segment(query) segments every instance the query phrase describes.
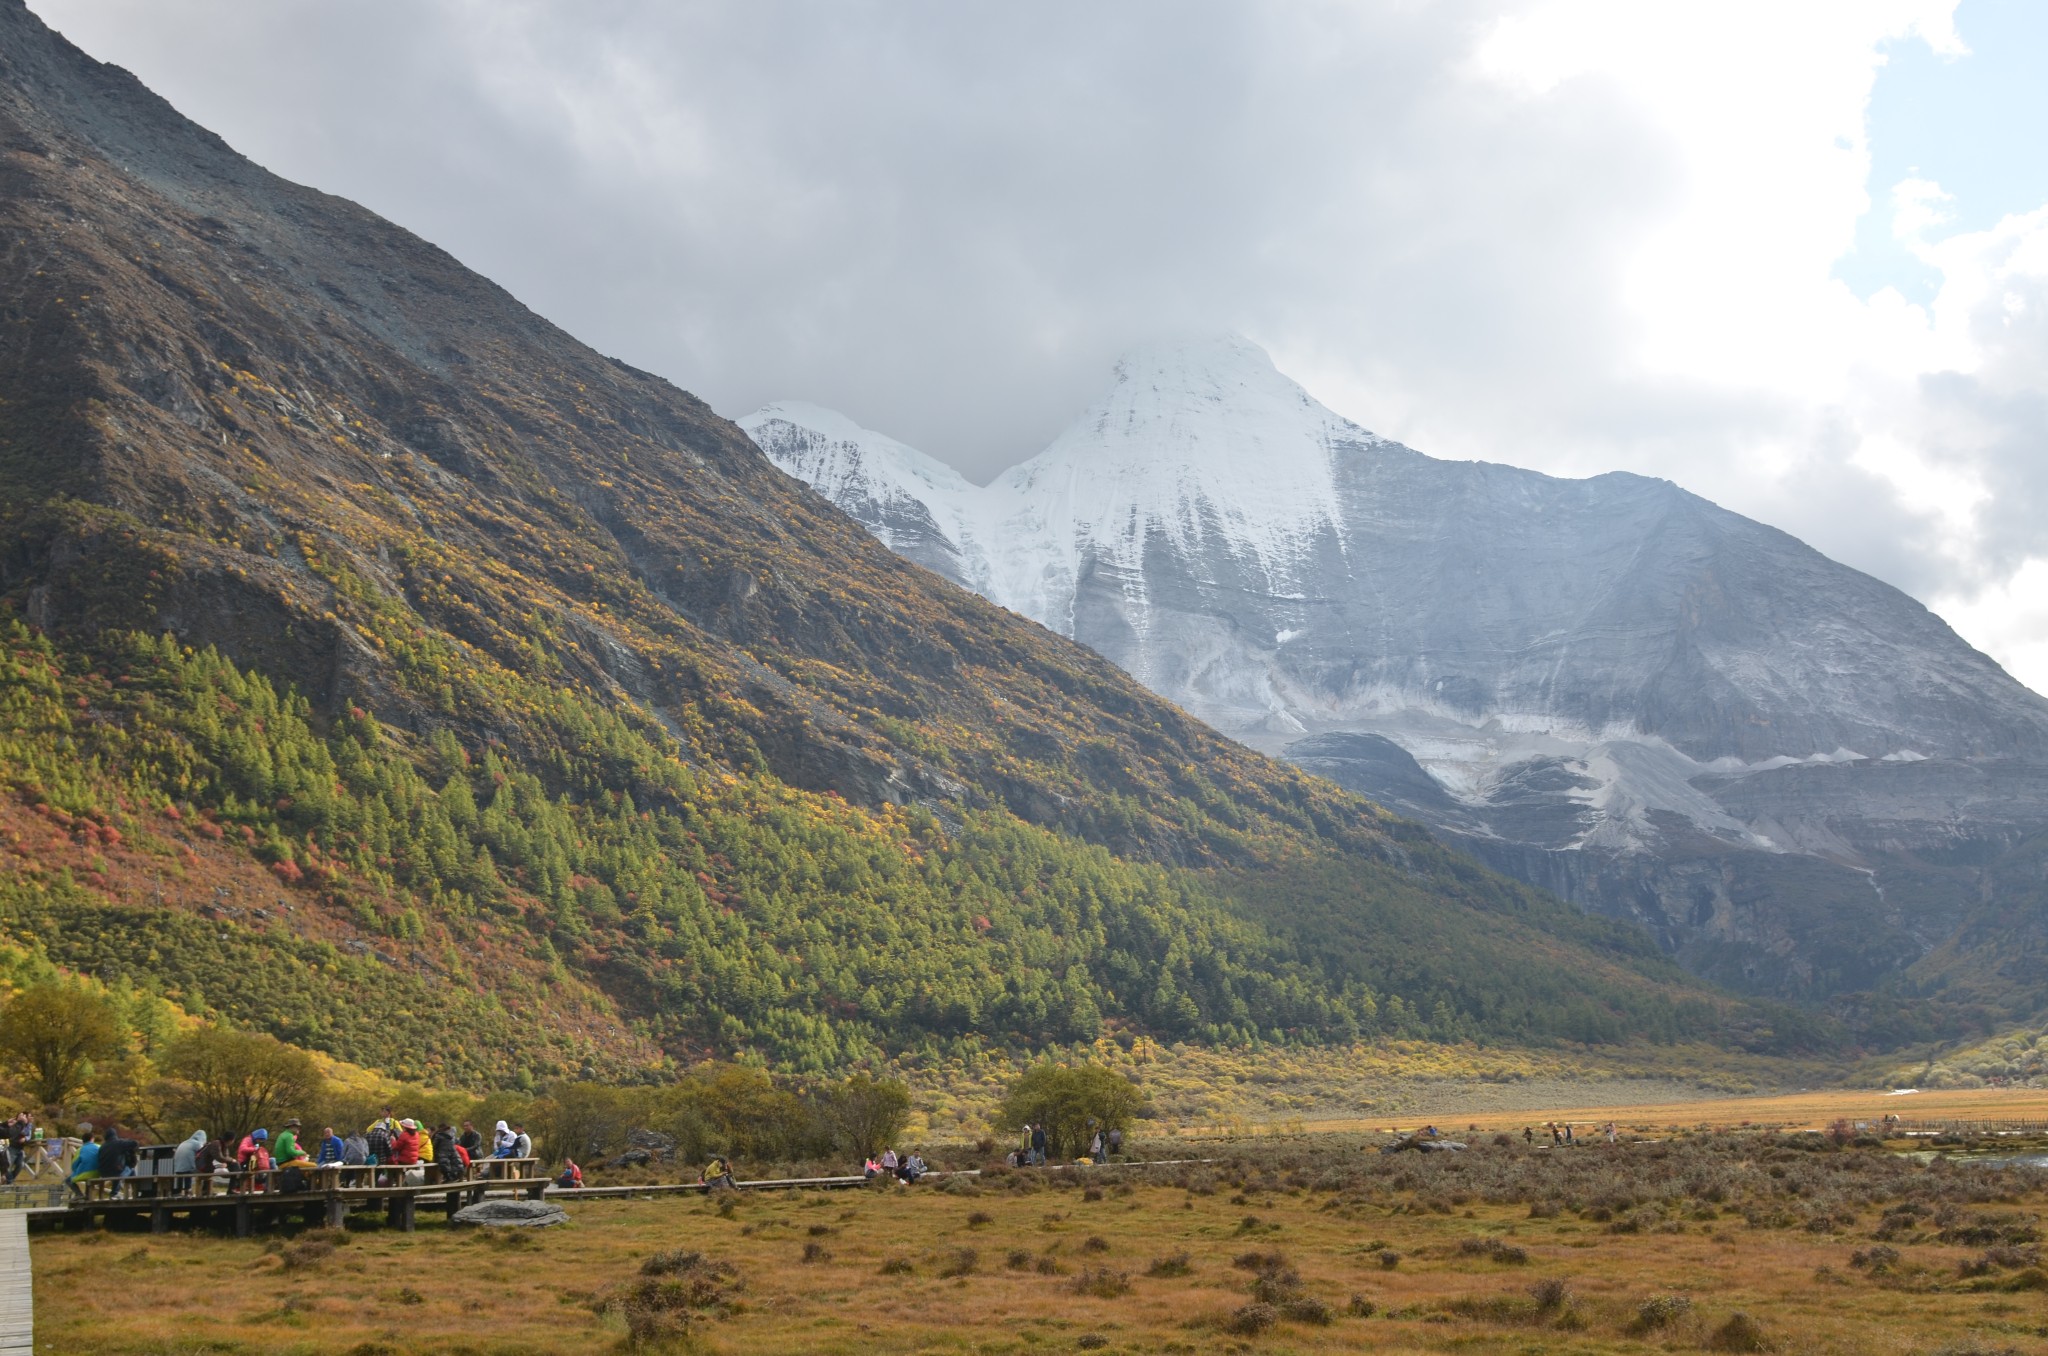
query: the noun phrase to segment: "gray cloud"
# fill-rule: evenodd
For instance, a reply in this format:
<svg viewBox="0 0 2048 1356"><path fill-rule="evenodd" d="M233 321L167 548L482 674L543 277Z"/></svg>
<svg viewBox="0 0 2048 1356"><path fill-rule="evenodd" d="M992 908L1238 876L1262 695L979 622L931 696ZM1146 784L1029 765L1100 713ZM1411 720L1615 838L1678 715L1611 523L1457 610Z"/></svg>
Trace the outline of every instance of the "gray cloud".
<svg viewBox="0 0 2048 1356"><path fill-rule="evenodd" d="M833 405L985 477L1039 447L1094 393L1116 351L1159 330L1201 325L1311 341L1384 363L1388 381L1411 391L1551 385L1611 323L1612 258L1661 189L1658 149L1594 88L1535 109L1458 74L1484 13L1480 5L1259 7L1225 3L525 5L277 0L255 9L223 0L38 0L39 11L276 170L352 197L435 239L592 343L681 382L729 413L791 395Z"/></svg>
<svg viewBox="0 0 2048 1356"><path fill-rule="evenodd" d="M1968 575L1889 486L1846 464L1855 440L1824 413L1639 373L1624 305L1623 261L1677 194L1673 155L1615 88L1587 77L1530 100L1467 74L1485 25L1521 0L1364 5L1167 0L1009 5L912 0L517 3L512 0L31 0L37 11L96 55L122 64L271 169L355 199L435 240L592 344L685 385L731 415L784 396L830 405L984 478L1042 447L1098 390L1116 351L1161 329L1228 326L1353 377L1344 413L1440 455L1659 474L1795 532L1839 557L1928 597ZM1975 421L1967 456L2003 467L2013 499L1990 523L1986 562L2042 550L2039 380L1979 378L1926 391L1924 409ZM1767 480L1744 474L1738 449L1772 438L1802 440L1801 464Z"/></svg>

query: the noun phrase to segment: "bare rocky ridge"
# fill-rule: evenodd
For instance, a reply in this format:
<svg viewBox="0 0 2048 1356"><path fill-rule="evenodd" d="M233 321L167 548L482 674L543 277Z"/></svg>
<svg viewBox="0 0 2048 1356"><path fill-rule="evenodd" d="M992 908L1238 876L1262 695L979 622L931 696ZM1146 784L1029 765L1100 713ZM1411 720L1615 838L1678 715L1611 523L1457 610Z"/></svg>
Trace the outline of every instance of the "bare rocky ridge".
<svg viewBox="0 0 2048 1356"><path fill-rule="evenodd" d="M982 489L837 415L775 405L740 421L780 465L811 482L904 554L1089 645L1216 728L1417 817L1499 869L1650 929L1694 969L1741 986L1803 997L1864 990L1912 972L1972 917L1983 867L2048 825L2048 706L1907 595L1667 482L1617 473L1574 482L1495 464L1439 461L1375 436L1324 409L1241 339L1160 344L1124 359L1110 392L1043 453Z"/></svg>
<svg viewBox="0 0 2048 1356"><path fill-rule="evenodd" d="M1091 806L1102 795L1171 795L1172 769L1196 765L1269 808L1320 796L1288 768L1247 754L1153 697L1091 653L902 563L844 516L774 468L742 433L683 390L587 348L433 245L349 202L269 175L135 81L53 36L19 0L0 0L0 501L8 522L0 596L51 631L167 630L294 683L327 710L353 700L421 729L454 717L484 739L522 739L515 712L438 709L362 631L363 610L399 602L488 663L524 672L559 664L559 679L661 721L702 759L763 762L791 784L860 800L991 805L1164 860L1207 860L1222 840L1116 810L1113 828ZM946 734L901 741L888 721L925 722ZM1371 811L1355 802L1331 811L1370 836Z"/></svg>

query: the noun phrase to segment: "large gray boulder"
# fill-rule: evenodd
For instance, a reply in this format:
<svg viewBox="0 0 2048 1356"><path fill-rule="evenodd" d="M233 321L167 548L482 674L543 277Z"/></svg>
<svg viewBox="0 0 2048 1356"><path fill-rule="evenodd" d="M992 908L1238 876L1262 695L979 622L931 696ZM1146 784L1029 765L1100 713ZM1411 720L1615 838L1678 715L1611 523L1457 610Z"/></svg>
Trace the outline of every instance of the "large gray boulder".
<svg viewBox="0 0 2048 1356"><path fill-rule="evenodd" d="M567 1212L559 1205L546 1201L488 1200L459 1209L451 1218L456 1226L530 1227L545 1227L569 1222Z"/></svg>

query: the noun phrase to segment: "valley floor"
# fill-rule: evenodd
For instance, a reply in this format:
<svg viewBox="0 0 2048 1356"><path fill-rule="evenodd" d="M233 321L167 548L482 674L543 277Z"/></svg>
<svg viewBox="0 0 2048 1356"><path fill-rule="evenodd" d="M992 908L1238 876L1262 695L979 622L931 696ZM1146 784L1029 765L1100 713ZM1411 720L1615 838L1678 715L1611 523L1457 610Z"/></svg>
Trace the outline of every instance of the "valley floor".
<svg viewBox="0 0 2048 1356"><path fill-rule="evenodd" d="M1136 1080L1153 1100L1155 1124L1208 1138L1329 1124L1376 1128L1435 1119L1526 1114L1564 1107L1670 1106L1856 1083L1874 1087L1883 1075L1879 1068L1846 1068L1838 1062L1747 1055L1708 1045L1649 1045L1537 1049L1400 1040L1341 1046L1206 1047L1193 1045L1124 1047L1106 1039L1070 1054L1106 1064ZM975 1139L986 1133L1005 1089L1021 1065L991 1058L969 1067L955 1063L907 1064L894 1070L917 1090L918 1107L909 1136L919 1140Z"/></svg>
<svg viewBox="0 0 2048 1356"><path fill-rule="evenodd" d="M1478 1136L1467 1153L1380 1155L1377 1138L1324 1133L1302 1141L1217 1146L1206 1163L1042 1173L998 1170L975 1182L830 1193L569 1202L572 1224L534 1233L456 1233L434 1223L409 1236L370 1228L254 1240L100 1232L37 1235L34 1244L38 1348L74 1353L580 1353L633 1349L750 1353L1335 1352L1770 1350L1789 1352L2048 1351L2038 1233L2048 1178L2029 1170L1919 1164L1873 1144L1835 1148L1821 1137L1748 1134L1535 1150Z"/></svg>

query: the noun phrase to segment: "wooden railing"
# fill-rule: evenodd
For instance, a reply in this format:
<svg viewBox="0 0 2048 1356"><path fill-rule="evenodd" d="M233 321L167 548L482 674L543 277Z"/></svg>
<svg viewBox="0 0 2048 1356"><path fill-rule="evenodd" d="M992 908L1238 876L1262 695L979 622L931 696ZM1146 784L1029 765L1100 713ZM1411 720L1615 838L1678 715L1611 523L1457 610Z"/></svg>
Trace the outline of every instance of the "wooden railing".
<svg viewBox="0 0 2048 1356"><path fill-rule="evenodd" d="M296 1171L303 1176L305 1194L335 1191L373 1191L409 1187L538 1181L540 1161L536 1158L478 1160L463 1178L445 1178L442 1164L319 1165L263 1169L233 1169L212 1173L154 1174L88 1179L70 1184L71 1202L97 1202L280 1193L287 1174Z"/></svg>

